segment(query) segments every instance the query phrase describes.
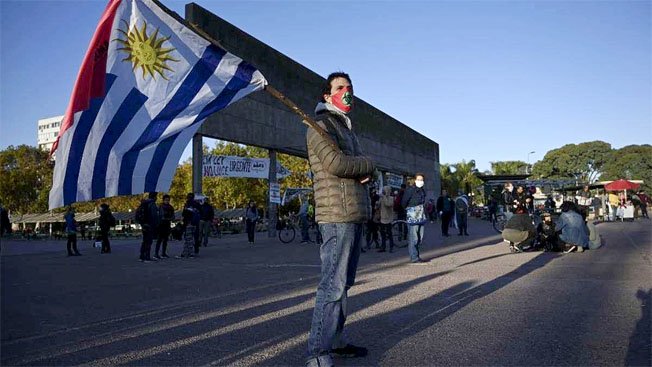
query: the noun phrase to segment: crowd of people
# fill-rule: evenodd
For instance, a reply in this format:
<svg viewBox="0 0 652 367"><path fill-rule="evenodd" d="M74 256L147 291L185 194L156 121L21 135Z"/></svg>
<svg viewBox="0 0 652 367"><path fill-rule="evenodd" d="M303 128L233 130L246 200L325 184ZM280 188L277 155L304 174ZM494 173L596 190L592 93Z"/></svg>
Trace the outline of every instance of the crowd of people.
<svg viewBox="0 0 652 367"><path fill-rule="evenodd" d="M542 212L542 219L540 223L536 223L532 216L534 208L532 195L522 186L518 186L515 191L511 183L505 183L502 195L502 199L506 209L505 213L508 219L502 232L503 239L510 243L510 251L515 252L521 252L527 249L541 249L545 251L582 252L588 249L598 249L601 245L601 238L592 220L589 220L589 208L592 204L592 196L587 185L577 196L578 203L571 201L563 201L559 208L561 212L557 220L553 221L551 210ZM556 205L550 196L544 204L544 209L553 209Z"/></svg>

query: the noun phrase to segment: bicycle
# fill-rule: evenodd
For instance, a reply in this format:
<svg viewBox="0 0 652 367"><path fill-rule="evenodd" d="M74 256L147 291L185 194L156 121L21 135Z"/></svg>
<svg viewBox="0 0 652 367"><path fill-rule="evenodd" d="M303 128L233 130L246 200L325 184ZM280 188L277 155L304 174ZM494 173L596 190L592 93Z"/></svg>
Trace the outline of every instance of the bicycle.
<svg viewBox="0 0 652 367"><path fill-rule="evenodd" d="M297 219L296 215L292 215L286 219L278 221L277 225L278 237L281 242L286 244L292 242L296 238Z"/></svg>
<svg viewBox="0 0 652 367"><path fill-rule="evenodd" d="M407 247L408 243L408 225L407 221L403 220L396 220L392 222L392 239L395 247L399 248L403 248Z"/></svg>
<svg viewBox="0 0 652 367"><path fill-rule="evenodd" d="M220 228L219 223L218 221L213 221L210 226L209 230L209 234L213 237L220 238L222 238L222 232Z"/></svg>
<svg viewBox="0 0 652 367"><path fill-rule="evenodd" d="M285 244L289 243L295 240L297 233L301 231L301 227L299 221L299 217L293 214L288 218L284 220L279 220L277 224L278 237L281 242ZM309 235L312 239L313 236L319 244L320 236L319 229L317 223L312 220L309 224Z"/></svg>
<svg viewBox="0 0 652 367"><path fill-rule="evenodd" d="M501 209L499 212L495 213L495 214L492 219L492 225L494 229L495 230L499 233L502 233L505 225L507 223L508 219L507 215Z"/></svg>

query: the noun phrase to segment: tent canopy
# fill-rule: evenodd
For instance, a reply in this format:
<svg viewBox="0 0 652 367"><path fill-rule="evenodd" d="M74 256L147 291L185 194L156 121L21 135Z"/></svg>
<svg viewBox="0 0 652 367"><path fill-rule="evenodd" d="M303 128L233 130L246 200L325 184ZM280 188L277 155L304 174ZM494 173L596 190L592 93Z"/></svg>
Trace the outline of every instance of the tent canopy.
<svg viewBox="0 0 652 367"><path fill-rule="evenodd" d="M605 185L605 189L609 191L631 190L639 189L640 185L638 184L624 179L620 179Z"/></svg>

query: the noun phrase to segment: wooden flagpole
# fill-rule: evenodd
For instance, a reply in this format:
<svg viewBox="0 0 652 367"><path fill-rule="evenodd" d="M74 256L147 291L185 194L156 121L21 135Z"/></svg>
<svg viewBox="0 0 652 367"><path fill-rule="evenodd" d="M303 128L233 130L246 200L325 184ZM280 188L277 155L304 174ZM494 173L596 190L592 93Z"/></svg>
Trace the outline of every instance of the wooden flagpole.
<svg viewBox="0 0 652 367"><path fill-rule="evenodd" d="M294 113L301 117L303 123L314 129L318 133L328 141L330 145L339 150L333 139L324 128L317 124L317 122L292 101L271 85L267 84L264 89L267 92L286 106ZM224 49L219 42L214 39L200 28L196 24L184 21L189 27L199 35L208 41L221 48Z"/></svg>

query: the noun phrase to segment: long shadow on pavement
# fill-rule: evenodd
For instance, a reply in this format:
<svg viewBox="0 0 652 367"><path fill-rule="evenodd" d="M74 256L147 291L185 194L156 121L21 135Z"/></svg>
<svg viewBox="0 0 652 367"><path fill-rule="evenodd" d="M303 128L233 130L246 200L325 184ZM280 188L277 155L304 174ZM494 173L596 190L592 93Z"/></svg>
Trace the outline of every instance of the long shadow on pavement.
<svg viewBox="0 0 652 367"><path fill-rule="evenodd" d="M643 290L637 290L636 297L641 301L641 318L638 322L634 331L630 338L628 351L625 362L626 366L652 366L652 323L651 312L652 302L652 288L646 292Z"/></svg>
<svg viewBox="0 0 652 367"><path fill-rule="evenodd" d="M163 365L186 364L205 364L218 359L220 365L236 362L241 353L237 353L231 358L225 358L225 352L247 349L250 354L264 348L278 339L279 334L289 337L296 335L296 330L305 330L309 322L312 311L311 305L281 317L274 317L275 313L284 308L290 308L308 299L312 300L315 294L311 293L260 307L239 311L218 317L201 319L201 321L188 323L161 331L140 335L134 338L128 337L68 353L59 353L56 357L33 360L28 364L34 363L50 365L65 364L86 364L101 360L110 364L124 363L129 364ZM446 271L427 275L399 284L362 293L350 298L352 303L360 303L362 307L369 307L389 296L398 295L421 283L446 274ZM270 315L269 319L261 321L252 325L239 328L212 336L212 333L243 321L266 316ZM192 360L181 362L174 358L180 356L192 356ZM283 331L289 325L298 325L290 328L289 333ZM205 310L206 313L218 310ZM202 349L201 355L195 352ZM185 337L179 339L180 334ZM173 352L173 356L167 357Z"/></svg>
<svg viewBox="0 0 652 367"><path fill-rule="evenodd" d="M351 365L378 365L382 359L384 352L390 349L404 339L414 335L425 329L434 325L458 311L474 301L486 296L506 286L512 282L543 267L559 256L551 254L547 256L539 256L523 264L512 271L484 284L474 287L468 282L463 282L425 299L396 310L356 322L348 325L350 334L363 337L355 342L370 346L370 354L365 358L351 361ZM305 354L305 345L288 350L273 358L265 361L264 365L275 365L291 363L298 364L301 360L297 357ZM379 335L370 335L365 330L377 330L379 324L387 325L386 318L391 318L393 323ZM345 360L336 362L336 364L345 364ZM408 365L419 362L404 362ZM353 299L352 304L357 302Z"/></svg>

